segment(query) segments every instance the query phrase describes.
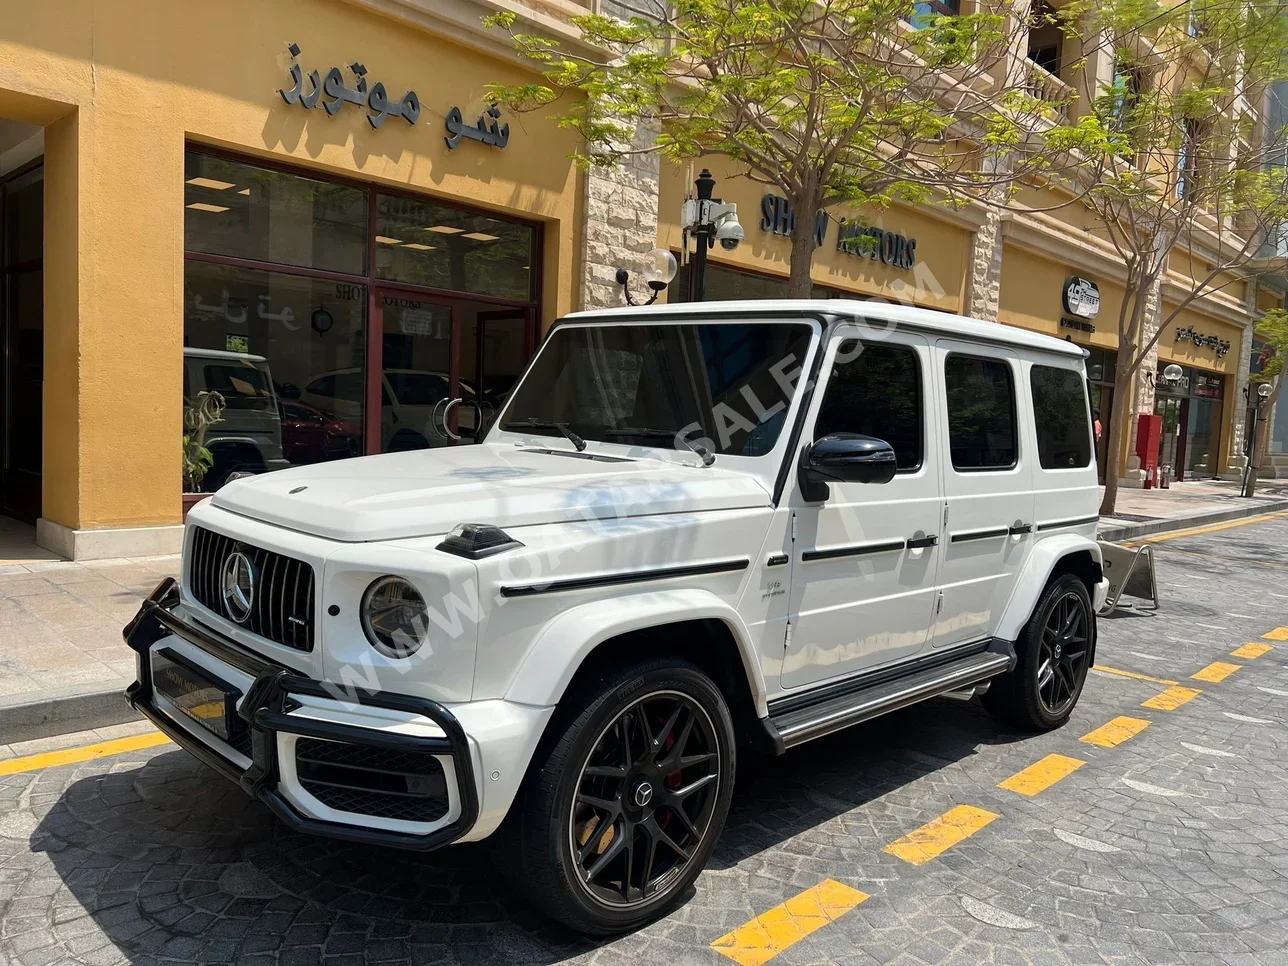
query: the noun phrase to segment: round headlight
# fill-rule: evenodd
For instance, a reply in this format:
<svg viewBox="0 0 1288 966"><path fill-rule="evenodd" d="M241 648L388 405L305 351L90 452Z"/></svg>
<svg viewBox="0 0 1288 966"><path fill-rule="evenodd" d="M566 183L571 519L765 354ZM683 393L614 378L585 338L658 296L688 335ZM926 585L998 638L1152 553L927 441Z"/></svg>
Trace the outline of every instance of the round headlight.
<svg viewBox="0 0 1288 966"><path fill-rule="evenodd" d="M370 643L381 653L392 658L405 658L411 656L426 642L428 634L428 609L422 596L411 583L401 577L385 576L374 581L365 592L362 604L361 616L363 629Z"/></svg>

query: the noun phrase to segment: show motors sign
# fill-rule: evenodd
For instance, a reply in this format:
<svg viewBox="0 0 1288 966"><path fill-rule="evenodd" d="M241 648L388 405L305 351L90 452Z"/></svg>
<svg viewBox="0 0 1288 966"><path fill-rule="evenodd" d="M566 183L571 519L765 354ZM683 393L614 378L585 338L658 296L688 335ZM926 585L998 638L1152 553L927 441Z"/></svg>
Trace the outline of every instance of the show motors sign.
<svg viewBox="0 0 1288 966"><path fill-rule="evenodd" d="M839 222L837 250L856 257L865 258L900 269L912 269L916 264L916 239L850 219L844 219ZM764 231L790 238L795 228L795 213L789 199L767 192L762 199L762 219L760 227ZM818 214L814 227L815 240L820 247L825 244L831 220L825 211Z"/></svg>

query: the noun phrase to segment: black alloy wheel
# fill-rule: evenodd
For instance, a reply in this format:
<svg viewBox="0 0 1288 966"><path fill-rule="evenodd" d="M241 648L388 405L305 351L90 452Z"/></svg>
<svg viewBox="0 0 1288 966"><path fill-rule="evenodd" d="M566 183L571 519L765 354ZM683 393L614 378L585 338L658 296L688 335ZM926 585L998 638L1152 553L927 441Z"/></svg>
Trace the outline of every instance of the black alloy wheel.
<svg viewBox="0 0 1288 966"><path fill-rule="evenodd" d="M621 712L603 729L583 764L576 785L568 832L580 885L596 903L619 908L639 905L663 894L681 880L705 835L720 792L719 740L709 715L692 697L677 691L658 691L641 698Z"/></svg>
<svg viewBox="0 0 1288 966"><path fill-rule="evenodd" d="M1047 731L1062 726L1069 718L1080 696L1095 655L1096 620L1088 587L1078 575L1065 573L1054 576L1044 589L1015 642L1016 664L1012 670L993 679L981 699L990 712L1010 724L1025 730Z"/></svg>
<svg viewBox="0 0 1288 966"><path fill-rule="evenodd" d="M1055 718L1068 713L1077 697L1085 674L1089 649L1089 615L1084 603L1084 597L1072 591L1068 591L1058 598L1050 609L1041 634L1037 667L1037 686L1039 699L1047 712Z"/></svg>
<svg viewBox="0 0 1288 966"><path fill-rule="evenodd" d="M729 811L736 774L736 733L725 694L702 669L680 656L625 658L618 667L587 670L563 695L506 821L494 838L494 858L503 871L537 908L571 928L597 936L635 929L669 912L685 900L715 847Z"/></svg>

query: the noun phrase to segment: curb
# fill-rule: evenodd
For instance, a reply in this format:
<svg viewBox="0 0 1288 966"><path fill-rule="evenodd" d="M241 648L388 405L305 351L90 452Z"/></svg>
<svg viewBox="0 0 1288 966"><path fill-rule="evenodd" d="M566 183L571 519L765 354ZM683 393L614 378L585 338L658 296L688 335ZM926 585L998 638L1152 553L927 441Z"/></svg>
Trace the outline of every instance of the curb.
<svg viewBox="0 0 1288 966"><path fill-rule="evenodd" d="M120 684L108 690L76 693L69 689L23 694L0 700L0 736L8 744L97 729L141 720L141 716L128 705L123 694L125 684Z"/></svg>
<svg viewBox="0 0 1288 966"><path fill-rule="evenodd" d="M1106 528L1098 531L1097 539L1108 542L1121 542L1151 535L1230 521L1288 509L1288 499L1258 503L1226 510L1213 511L1180 518L1168 518L1136 524Z"/></svg>

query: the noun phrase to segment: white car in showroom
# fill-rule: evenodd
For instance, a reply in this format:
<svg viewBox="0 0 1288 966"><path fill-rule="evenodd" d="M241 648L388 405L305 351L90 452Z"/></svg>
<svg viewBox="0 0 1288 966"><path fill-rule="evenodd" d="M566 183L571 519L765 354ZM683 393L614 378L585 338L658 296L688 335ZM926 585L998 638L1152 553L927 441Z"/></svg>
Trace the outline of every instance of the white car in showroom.
<svg viewBox="0 0 1288 966"><path fill-rule="evenodd" d="M421 850L497 837L507 870L542 910L592 934L625 930L663 914L682 899L712 853L729 808L740 751L774 753L938 695L973 696L1011 725L1039 730L1062 726L1077 702L1095 654L1096 615L1107 588L1096 538L1098 489L1082 350L1071 343L1000 325L894 305L824 300L710 303L574 314L557 322L481 444L339 461L233 481L189 514L181 579L160 584L125 631L139 662L129 701L174 740L266 804L291 827L351 841Z"/></svg>

